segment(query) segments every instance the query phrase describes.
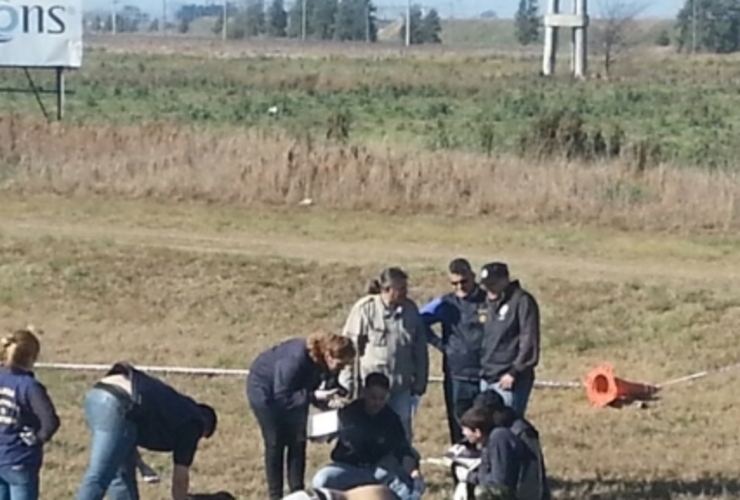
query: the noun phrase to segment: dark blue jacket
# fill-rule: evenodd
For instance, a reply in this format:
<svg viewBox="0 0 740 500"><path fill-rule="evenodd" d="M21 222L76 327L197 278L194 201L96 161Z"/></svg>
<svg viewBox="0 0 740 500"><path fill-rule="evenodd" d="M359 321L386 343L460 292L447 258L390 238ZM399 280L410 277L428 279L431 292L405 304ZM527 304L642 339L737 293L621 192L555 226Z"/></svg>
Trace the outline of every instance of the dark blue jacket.
<svg viewBox="0 0 740 500"><path fill-rule="evenodd" d="M479 286L472 293L462 298L453 293L447 294L433 300L420 309L422 319L427 327L427 335L429 343L444 353L445 372L454 378L479 379L481 374L481 354L485 317L487 309L486 294ZM438 337L432 332L431 326L438 323L442 326L442 338Z"/></svg>
<svg viewBox="0 0 740 500"><path fill-rule="evenodd" d="M338 411L339 424L339 435L337 444L331 454L332 461L360 467L365 466L372 466L389 456L393 456L400 462L407 456L413 457L414 453L407 440L400 418L387 404L377 415L370 415L365 411L363 399L358 399Z"/></svg>
<svg viewBox="0 0 740 500"><path fill-rule="evenodd" d="M22 465L34 468L41 467L43 460L43 446L56 432L60 425L60 420L43 384L37 381L32 372L2 367L0 371L0 467ZM36 444L28 444L22 440L20 434L29 430L36 439Z"/></svg>
<svg viewBox="0 0 740 500"><path fill-rule="evenodd" d="M131 416L136 423L137 429L137 446L153 451L172 452L175 465L191 466L200 440L203 436L205 424L202 411L197 402L158 379L125 363L117 363L107 374L125 374L132 383L132 393L135 403Z"/></svg>
<svg viewBox="0 0 740 500"><path fill-rule="evenodd" d="M313 401L313 393L325 379L325 370L310 358L306 340L302 338L293 338L274 346L258 355L251 365L249 374L247 378L247 393L250 404L256 407L269 409L277 412L294 411L292 410L308 411L309 406Z"/></svg>
<svg viewBox="0 0 740 500"><path fill-rule="evenodd" d="M508 427L497 427L491 431L481 456L481 463L478 468L470 472L466 482L473 484L493 488L505 488L513 494L517 491L520 477L524 466L529 461L528 452L525 443Z"/></svg>

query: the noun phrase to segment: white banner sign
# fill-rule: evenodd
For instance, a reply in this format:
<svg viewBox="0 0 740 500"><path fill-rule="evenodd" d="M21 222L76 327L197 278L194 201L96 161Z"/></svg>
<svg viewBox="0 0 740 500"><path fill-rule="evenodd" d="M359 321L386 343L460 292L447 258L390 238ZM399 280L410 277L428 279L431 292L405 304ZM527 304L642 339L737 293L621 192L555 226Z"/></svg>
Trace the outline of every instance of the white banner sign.
<svg viewBox="0 0 740 500"><path fill-rule="evenodd" d="M0 0L0 66L19 67L52 67L81 68L83 49L83 23L82 0Z"/></svg>

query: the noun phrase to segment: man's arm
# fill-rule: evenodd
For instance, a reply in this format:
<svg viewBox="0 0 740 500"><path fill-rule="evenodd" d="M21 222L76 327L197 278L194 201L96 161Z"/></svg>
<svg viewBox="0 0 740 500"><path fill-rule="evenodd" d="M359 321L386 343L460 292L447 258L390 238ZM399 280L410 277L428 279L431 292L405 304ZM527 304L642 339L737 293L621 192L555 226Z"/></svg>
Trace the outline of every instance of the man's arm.
<svg viewBox="0 0 740 500"><path fill-rule="evenodd" d="M353 307L350 312L343 328L342 335L348 337L352 340L357 352L357 358L340 372L339 377L339 381L340 385L347 389L350 395L350 398L354 398L356 387L356 369L362 354L361 350L364 347L359 345L361 336L364 332L365 324L365 317L362 306L362 302L357 302Z"/></svg>
<svg viewBox="0 0 740 500"><path fill-rule="evenodd" d="M420 315L425 326L425 335L428 343L441 352L443 352L445 343L444 334L441 338L435 334L431 328L434 325L438 323L442 323L444 329L444 319L442 316L444 302L443 302L441 297L437 297L426 304L420 309Z"/></svg>
<svg viewBox="0 0 740 500"><path fill-rule="evenodd" d="M422 396L426 391L428 382L429 370L429 357L427 340L425 331L426 327L420 317L416 321L414 336L414 372L413 391L415 395Z"/></svg>
<svg viewBox="0 0 740 500"><path fill-rule="evenodd" d="M512 367L513 376L533 368L538 364L540 347L540 317L538 304L534 298L529 295L524 295L519 302L518 307L518 315L520 323L519 346L519 351Z"/></svg>
<svg viewBox="0 0 740 500"><path fill-rule="evenodd" d="M171 492L173 500L188 500L189 484L189 467L180 465L175 465L173 469L172 478Z"/></svg>
<svg viewBox="0 0 740 500"><path fill-rule="evenodd" d="M173 450L173 457L174 465L172 475L171 493L173 500L188 500L189 486L189 471L194 459L198 444L202 436L202 426L195 421L194 420L177 432L177 441Z"/></svg>

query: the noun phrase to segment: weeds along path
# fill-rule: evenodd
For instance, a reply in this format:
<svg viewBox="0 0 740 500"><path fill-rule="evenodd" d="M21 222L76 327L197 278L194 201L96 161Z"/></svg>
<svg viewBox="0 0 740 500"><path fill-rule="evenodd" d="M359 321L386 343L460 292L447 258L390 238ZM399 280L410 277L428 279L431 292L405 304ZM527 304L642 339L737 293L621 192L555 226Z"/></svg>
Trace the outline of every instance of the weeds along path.
<svg viewBox="0 0 740 500"><path fill-rule="evenodd" d="M84 241L165 249L199 253L216 253L314 261L323 263L366 264L386 265L396 263L412 268L420 266L437 266L441 268L455 255L464 255L477 263L493 259L508 260L518 275L533 276L543 273L553 277L590 281L607 279L670 282L711 282L740 288L740 268L729 263L667 258L655 259L604 259L554 255L538 250L504 251L476 246L462 245L452 248L448 245L395 242L365 240L359 242L318 240L300 236L266 235L247 229L233 230L229 234L143 228L126 228L114 225L79 223L59 224L25 218L21 221L4 218L0 223L0 235L16 239L66 238Z"/></svg>

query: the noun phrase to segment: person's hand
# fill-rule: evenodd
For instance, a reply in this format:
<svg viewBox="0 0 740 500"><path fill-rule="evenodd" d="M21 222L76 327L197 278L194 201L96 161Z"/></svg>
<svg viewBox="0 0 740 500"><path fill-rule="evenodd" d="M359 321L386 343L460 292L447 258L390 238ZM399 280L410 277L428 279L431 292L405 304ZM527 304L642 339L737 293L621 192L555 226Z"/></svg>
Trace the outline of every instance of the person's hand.
<svg viewBox="0 0 740 500"><path fill-rule="evenodd" d="M35 433L32 429L28 428L24 428L19 435L22 441L28 446L34 446L38 443L38 439Z"/></svg>
<svg viewBox="0 0 740 500"><path fill-rule="evenodd" d="M515 382L515 377L510 374L505 374L499 379L498 383L501 389L506 390L512 390Z"/></svg>
<svg viewBox="0 0 740 500"><path fill-rule="evenodd" d="M316 390L313 394L316 401L321 401L321 402L330 400L331 398L335 396L339 389L331 389L329 390Z"/></svg>
<svg viewBox="0 0 740 500"><path fill-rule="evenodd" d="M331 409L338 409L342 408L347 405L350 401L346 398L337 397L335 396L328 401L328 407Z"/></svg>
<svg viewBox="0 0 740 500"><path fill-rule="evenodd" d="M418 468L416 460L410 456L405 456L402 460L401 464L404 471L413 477L412 473L417 472L418 474Z"/></svg>

